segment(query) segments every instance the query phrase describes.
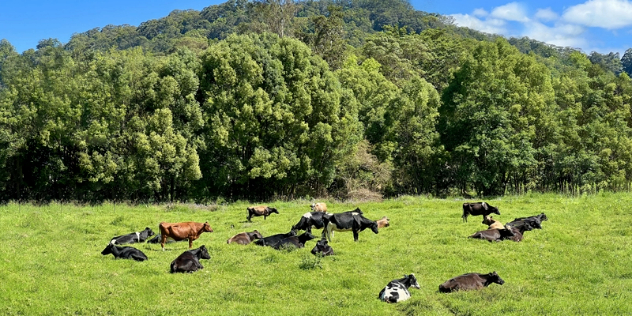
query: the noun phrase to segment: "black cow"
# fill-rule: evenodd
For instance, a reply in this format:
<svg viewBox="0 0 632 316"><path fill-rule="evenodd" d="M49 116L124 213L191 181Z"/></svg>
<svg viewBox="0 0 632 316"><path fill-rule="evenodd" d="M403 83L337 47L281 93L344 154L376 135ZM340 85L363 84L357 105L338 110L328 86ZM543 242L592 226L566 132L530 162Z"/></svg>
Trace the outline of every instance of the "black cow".
<svg viewBox="0 0 632 316"><path fill-rule="evenodd" d="M315 238L316 237L309 232L306 232L298 236L291 236L284 239L273 245L273 248L277 249L277 250L282 248L283 247L288 247L303 248L306 242Z"/></svg>
<svg viewBox="0 0 632 316"><path fill-rule="evenodd" d="M461 275L453 278L445 282L439 286L439 291L445 293L461 290L476 290L481 289L488 286L493 283L496 283L500 285L504 284L504 280L500 278L498 274L494 270L494 272L486 274L474 273L470 273Z"/></svg>
<svg viewBox="0 0 632 316"><path fill-rule="evenodd" d="M314 255L327 256L334 255L334 252L332 247L328 245L328 241L325 239L320 239L315 246L310 252Z"/></svg>
<svg viewBox="0 0 632 316"><path fill-rule="evenodd" d="M135 248L131 247L118 247L111 243L101 252L102 255L113 254L115 259L119 258L126 259L133 259L137 261L144 261L148 259L146 255L141 251Z"/></svg>
<svg viewBox="0 0 632 316"><path fill-rule="evenodd" d="M282 240L289 237L296 236L296 232L292 231L289 232L285 234L278 234L267 237L257 240L254 242L256 245L263 246L273 246Z"/></svg>
<svg viewBox="0 0 632 316"><path fill-rule="evenodd" d="M504 229L488 229L483 231L479 231L468 237L471 238L481 239L488 240L489 242L496 241L501 241L505 239L510 239L514 237L514 233L512 229L507 224Z"/></svg>
<svg viewBox="0 0 632 316"><path fill-rule="evenodd" d="M188 250L184 252L173 261L170 266L170 273L182 272L186 272L191 273L204 268L199 261L201 259L210 259L210 256L204 244L200 247L192 250Z"/></svg>
<svg viewBox="0 0 632 316"><path fill-rule="evenodd" d="M478 202L474 203L464 203L463 206L463 216L462 214L463 221L467 222L467 217L470 215L474 216L481 215L486 216L493 213L500 215L500 213L497 208L490 205L485 202Z"/></svg>
<svg viewBox="0 0 632 316"><path fill-rule="evenodd" d="M523 217L514 219L514 221L507 223L507 225L521 229L525 231L529 231L535 229L542 229L541 222L548 220L548 219L544 213L535 216L527 217Z"/></svg>
<svg viewBox="0 0 632 316"><path fill-rule="evenodd" d="M299 230L307 231L311 233L312 226L317 229L322 229L325 225L323 218L323 216L330 216L333 214L321 212L308 212L304 214L296 225L292 226L291 230L296 232Z"/></svg>
<svg viewBox="0 0 632 316"><path fill-rule="evenodd" d="M358 208L357 208L353 211L323 216L325 227L323 231L322 236L327 238L330 242L333 235L333 231L353 231L354 241L358 241L358 233L369 227L375 234L378 234L378 227L377 223L364 217L362 211Z"/></svg>
<svg viewBox="0 0 632 316"><path fill-rule="evenodd" d="M149 238L149 237L154 235L154 232L148 227L147 227L141 232L136 232L125 235L117 236L112 238L110 243L113 244L129 244L139 242L143 242Z"/></svg>
<svg viewBox="0 0 632 316"><path fill-rule="evenodd" d="M404 275L404 278L390 281L384 289L382 289L378 296L379 299L388 303L395 303L409 299L411 295L408 290L412 285L413 288L420 289L420 287L414 274Z"/></svg>
<svg viewBox="0 0 632 316"><path fill-rule="evenodd" d="M157 234L156 236L146 242L148 243L157 244L161 243L161 239L162 235L161 234ZM172 238L168 237L166 243L181 242L188 241L188 238L187 238L180 240L177 241Z"/></svg>

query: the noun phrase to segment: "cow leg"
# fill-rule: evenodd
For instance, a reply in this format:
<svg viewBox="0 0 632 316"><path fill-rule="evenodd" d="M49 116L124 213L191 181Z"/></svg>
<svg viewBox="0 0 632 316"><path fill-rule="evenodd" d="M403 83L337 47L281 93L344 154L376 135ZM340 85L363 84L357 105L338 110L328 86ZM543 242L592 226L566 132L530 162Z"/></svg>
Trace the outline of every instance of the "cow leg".
<svg viewBox="0 0 632 316"><path fill-rule="evenodd" d="M189 249L193 248L192 247L193 238L189 237Z"/></svg>
<svg viewBox="0 0 632 316"><path fill-rule="evenodd" d="M268 215L264 215L264 220L266 220L267 216Z"/></svg>
<svg viewBox="0 0 632 316"><path fill-rule="evenodd" d="M162 234L161 237L161 246L163 251L164 251L164 247L167 237L167 235L166 234Z"/></svg>
<svg viewBox="0 0 632 316"><path fill-rule="evenodd" d="M358 240L359 234L357 230L353 230L354 241L357 242Z"/></svg>

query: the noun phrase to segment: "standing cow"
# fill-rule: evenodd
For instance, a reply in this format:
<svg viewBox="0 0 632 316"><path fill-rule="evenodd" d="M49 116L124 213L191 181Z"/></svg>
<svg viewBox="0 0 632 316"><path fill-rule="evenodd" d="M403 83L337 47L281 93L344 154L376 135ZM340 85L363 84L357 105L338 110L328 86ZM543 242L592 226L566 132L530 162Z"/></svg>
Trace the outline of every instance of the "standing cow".
<svg viewBox="0 0 632 316"><path fill-rule="evenodd" d="M411 286L417 289L421 289L414 274L409 275L404 275L404 278L390 281L384 289L382 289L378 296L379 299L385 302L390 303L395 303L399 302L404 301L410 298L411 296L408 290Z"/></svg>
<svg viewBox="0 0 632 316"><path fill-rule="evenodd" d="M317 229L321 229L325 226L323 218L325 215L330 216L334 214L319 212L308 212L304 214L296 225L292 226L291 230L295 232L301 230L311 232L312 227Z"/></svg>
<svg viewBox="0 0 632 316"><path fill-rule="evenodd" d="M247 218L248 222L251 222L251 219L254 215L255 217L260 216L264 216L264 220L273 213L279 214L276 208L274 208L266 206L256 206L252 207L247 207L248 214Z"/></svg>
<svg viewBox="0 0 632 316"><path fill-rule="evenodd" d="M170 223L162 222L158 225L160 230L162 239L161 240L161 247L164 252L164 245L168 237L178 241L188 238L189 242L189 249L193 248L192 247L192 242L200 237L201 234L205 232L213 232L213 230L207 222L203 223L193 222Z"/></svg>
<svg viewBox="0 0 632 316"><path fill-rule="evenodd" d="M331 241L334 231L353 231L354 241L358 241L359 232L369 228L376 234L378 234L378 227L377 223L364 217L362 212L358 207L353 211L351 211L324 216L325 228L322 234L323 237L327 237L328 241Z"/></svg>
<svg viewBox="0 0 632 316"><path fill-rule="evenodd" d="M463 206L463 216L462 214L463 221L467 222L467 217L470 215L474 216L481 215L486 216L493 213L500 215L500 213L497 208L490 205L485 202L478 202L474 203L464 203Z"/></svg>

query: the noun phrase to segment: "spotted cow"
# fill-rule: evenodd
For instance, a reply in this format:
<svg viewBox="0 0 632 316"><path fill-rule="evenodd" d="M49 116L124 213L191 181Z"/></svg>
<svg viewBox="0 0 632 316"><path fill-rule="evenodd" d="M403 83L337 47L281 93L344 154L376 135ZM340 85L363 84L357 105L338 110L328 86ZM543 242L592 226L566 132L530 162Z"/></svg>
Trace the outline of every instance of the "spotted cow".
<svg viewBox="0 0 632 316"><path fill-rule="evenodd" d="M396 279L389 282L384 289L382 289L378 296L379 299L385 302L390 303L395 303L407 300L411 297L408 288L412 287L417 289L421 289L414 274L409 275L404 275L404 278L400 279Z"/></svg>

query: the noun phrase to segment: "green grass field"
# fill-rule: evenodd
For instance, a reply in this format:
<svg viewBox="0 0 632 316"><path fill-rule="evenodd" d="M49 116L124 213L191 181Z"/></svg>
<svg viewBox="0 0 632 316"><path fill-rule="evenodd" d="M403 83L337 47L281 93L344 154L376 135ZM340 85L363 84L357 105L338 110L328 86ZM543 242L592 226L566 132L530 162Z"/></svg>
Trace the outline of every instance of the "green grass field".
<svg viewBox="0 0 632 316"><path fill-rule="evenodd" d="M309 201L269 203L280 210L265 221L260 217L245 223L247 203L235 203L213 211L182 205L170 208L163 206L132 206L107 204L95 207L52 204L44 207L12 204L0 207L0 222L4 231L0 254L0 314L45 315L73 314L86 315L183 315L187 314L212 315L485 315L504 314L527 315L599 315L632 314L632 246L632 194L605 194L573 198L554 195L534 195L487 200L491 205L498 206L502 215L494 217L506 223L516 217L546 213L550 221L543 222L543 229L527 232L523 241L491 243L466 237L485 228L480 217L470 217L468 224L460 221L463 200L408 197L376 203L345 204L328 201L329 212L341 212L360 207L368 218L378 219L385 215L391 219L391 227L383 228L377 236L368 230L361 232L359 242L353 242L352 233L336 233L331 244L337 255L318 260L309 253L316 240L308 242L306 248L288 252L255 246L227 245L225 240L237 233L257 229L265 236L287 232L309 208ZM164 253L159 245L133 244L149 257L149 261L118 260L100 254L112 237L150 227L156 232L160 221L209 221L215 232L203 234L193 248L206 244L212 259L201 261L205 269L192 274L169 274L169 263L189 247L187 243L168 244ZM488 273L495 270L506 281L503 286L494 284L480 291L438 294L438 285L450 278L468 272ZM420 290L410 289L412 299L398 304L386 304L377 299L378 292L391 280L414 272L421 286Z"/></svg>

